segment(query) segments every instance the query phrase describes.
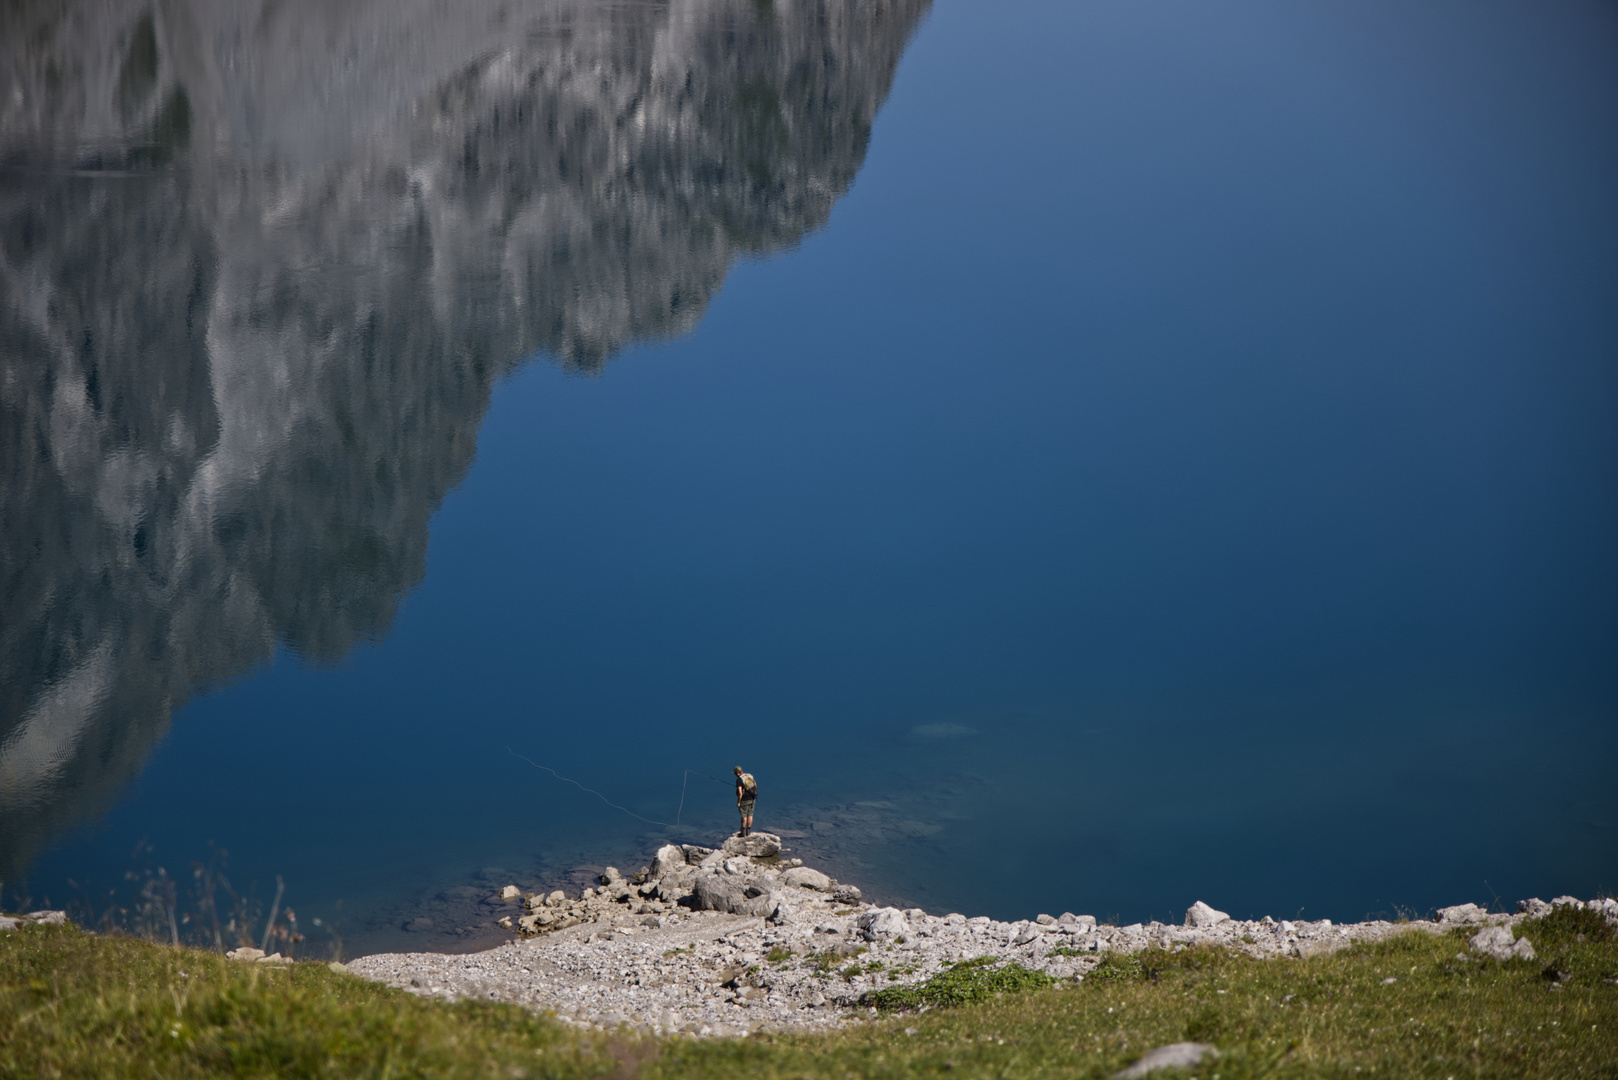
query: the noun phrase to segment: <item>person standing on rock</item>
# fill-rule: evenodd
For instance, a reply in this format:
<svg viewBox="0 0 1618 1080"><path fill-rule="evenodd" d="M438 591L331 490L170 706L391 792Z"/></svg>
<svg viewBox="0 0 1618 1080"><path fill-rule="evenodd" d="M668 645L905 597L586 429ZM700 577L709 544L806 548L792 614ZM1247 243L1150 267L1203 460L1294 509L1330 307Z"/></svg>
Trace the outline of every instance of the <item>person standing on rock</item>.
<svg viewBox="0 0 1618 1080"><path fill-rule="evenodd" d="M745 837L750 835L753 819L755 802L757 795L757 783L753 775L744 771L740 765L733 769L736 778L737 806L740 816L740 827L738 835Z"/></svg>

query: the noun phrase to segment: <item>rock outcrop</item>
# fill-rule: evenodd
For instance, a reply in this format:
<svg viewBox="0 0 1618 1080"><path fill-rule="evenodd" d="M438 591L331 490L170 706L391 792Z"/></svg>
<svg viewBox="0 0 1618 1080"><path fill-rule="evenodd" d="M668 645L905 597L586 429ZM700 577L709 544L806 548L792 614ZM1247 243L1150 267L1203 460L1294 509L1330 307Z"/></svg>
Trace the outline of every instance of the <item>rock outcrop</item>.
<svg viewBox="0 0 1618 1080"><path fill-rule="evenodd" d="M0 915L0 931L8 931L30 926L53 925L65 925L68 921L65 911L59 910L42 910L20 915Z"/></svg>

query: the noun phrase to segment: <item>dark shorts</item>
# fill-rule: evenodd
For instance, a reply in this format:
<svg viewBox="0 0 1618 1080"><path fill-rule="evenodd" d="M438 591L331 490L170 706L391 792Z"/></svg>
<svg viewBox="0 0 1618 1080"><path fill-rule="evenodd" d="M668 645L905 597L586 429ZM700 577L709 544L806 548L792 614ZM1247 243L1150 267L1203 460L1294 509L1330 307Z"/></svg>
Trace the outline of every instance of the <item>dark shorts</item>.
<svg viewBox="0 0 1618 1080"><path fill-rule="evenodd" d="M739 805L739 812L741 816L748 817L753 815L756 800L742 800Z"/></svg>

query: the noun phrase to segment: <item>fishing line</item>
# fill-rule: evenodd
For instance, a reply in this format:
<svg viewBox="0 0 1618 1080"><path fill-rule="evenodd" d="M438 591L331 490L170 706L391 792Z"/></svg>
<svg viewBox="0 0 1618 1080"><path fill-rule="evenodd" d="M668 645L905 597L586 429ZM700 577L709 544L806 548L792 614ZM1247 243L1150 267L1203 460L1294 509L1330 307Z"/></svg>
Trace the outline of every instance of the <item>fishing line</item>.
<svg viewBox="0 0 1618 1080"><path fill-rule="evenodd" d="M683 811L683 804L686 793L686 788L690 774L694 773L724 785L725 781L710 776L697 770L689 769L684 769L684 774L682 780L682 792L679 806L676 816L676 827L678 825L681 814Z"/></svg>
<svg viewBox="0 0 1618 1080"><path fill-rule="evenodd" d="M684 770L681 799L674 824L644 817L623 806L613 803L598 791L586 787L577 781L562 775L552 768L537 763L507 746L508 753L538 769L549 773L558 779L573 785L579 789L595 796L608 806L646 823L672 828L680 828L679 821L683 806L689 775L693 773L721 784L726 782L696 770L690 769Z"/></svg>

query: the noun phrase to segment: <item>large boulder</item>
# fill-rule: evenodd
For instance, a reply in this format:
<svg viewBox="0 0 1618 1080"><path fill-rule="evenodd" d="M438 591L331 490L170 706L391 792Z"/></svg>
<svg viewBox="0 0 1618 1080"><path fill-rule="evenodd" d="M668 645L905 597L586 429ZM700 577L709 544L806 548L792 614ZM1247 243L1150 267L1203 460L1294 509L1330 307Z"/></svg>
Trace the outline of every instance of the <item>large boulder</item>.
<svg viewBox="0 0 1618 1080"><path fill-rule="evenodd" d="M779 855L781 848L781 837L768 833L757 832L745 837L734 835L726 840L720 850L728 857L742 856L757 857L770 857Z"/></svg>
<svg viewBox="0 0 1618 1080"><path fill-rule="evenodd" d="M702 873L696 877L692 891L698 910L709 910L751 916L763 916L771 914L779 904L779 897L770 891L766 882L738 875Z"/></svg>
<svg viewBox="0 0 1618 1080"><path fill-rule="evenodd" d="M659 848L646 872L646 880L655 882L661 879L671 871L679 867L684 867L687 863L684 850L676 845L668 844Z"/></svg>
<svg viewBox="0 0 1618 1080"><path fill-rule="evenodd" d="M659 899L666 901L676 901L691 894L694 884L700 873L697 867L686 865L681 865L661 877L657 882L655 894Z"/></svg>
<svg viewBox="0 0 1618 1080"><path fill-rule="evenodd" d="M863 913L857 918L858 935L868 941L875 941L886 938L910 935L912 930L903 913L896 908L884 907Z"/></svg>
<svg viewBox="0 0 1618 1080"><path fill-rule="evenodd" d="M1467 924L1481 922L1485 920L1488 914L1487 909L1471 903L1442 908L1437 911L1437 921L1449 924Z"/></svg>
<svg viewBox="0 0 1618 1080"><path fill-rule="evenodd" d="M1468 940L1472 950L1498 960L1518 959L1531 960L1535 958L1535 952L1526 938L1513 940L1513 931L1508 925L1498 925L1484 928Z"/></svg>
<svg viewBox="0 0 1618 1080"><path fill-rule="evenodd" d="M809 867L801 866L789 869L781 875L781 880L784 885L811 889L816 891L829 892L834 888L833 879L821 872Z"/></svg>
<svg viewBox="0 0 1618 1080"><path fill-rule="evenodd" d="M1229 920L1230 916L1224 912L1214 909L1205 903L1199 900L1188 909L1185 918L1184 925L1201 928L1213 926Z"/></svg>

